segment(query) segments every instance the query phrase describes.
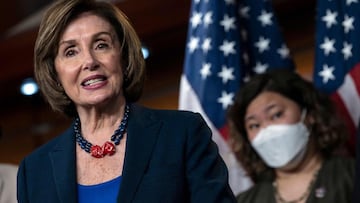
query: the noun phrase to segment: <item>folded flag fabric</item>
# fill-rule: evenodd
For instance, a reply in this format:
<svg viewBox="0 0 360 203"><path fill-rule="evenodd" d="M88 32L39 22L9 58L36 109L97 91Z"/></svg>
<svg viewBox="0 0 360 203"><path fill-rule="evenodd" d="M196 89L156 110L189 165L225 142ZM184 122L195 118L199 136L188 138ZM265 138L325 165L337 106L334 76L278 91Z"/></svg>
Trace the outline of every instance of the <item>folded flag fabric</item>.
<svg viewBox="0 0 360 203"><path fill-rule="evenodd" d="M319 0L317 3L317 13L315 65L313 76L315 86L324 92L328 93L336 104L348 127L350 135L349 149L355 155L355 136L360 118L360 99L359 95L360 85L360 11L360 4L358 0Z"/></svg>
<svg viewBox="0 0 360 203"><path fill-rule="evenodd" d="M219 147L219 151L229 170L229 180L232 190L236 194L250 187L252 183L243 170L241 165L236 159L227 142L228 138L226 119L226 110L232 104L235 94L241 86L251 75L263 72L271 68L286 68L293 69L293 63L288 49L282 38L270 1L264 0L259 1L249 0L193 0L190 13L184 68L180 84L179 109L195 111L201 113L212 130L213 134L213 139Z"/></svg>

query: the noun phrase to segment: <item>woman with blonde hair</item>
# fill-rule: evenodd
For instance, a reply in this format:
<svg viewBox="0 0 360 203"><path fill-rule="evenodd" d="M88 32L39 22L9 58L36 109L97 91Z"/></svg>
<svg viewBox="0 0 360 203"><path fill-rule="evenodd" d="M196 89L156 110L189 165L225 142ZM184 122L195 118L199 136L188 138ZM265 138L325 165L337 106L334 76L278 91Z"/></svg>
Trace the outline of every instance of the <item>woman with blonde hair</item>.
<svg viewBox="0 0 360 203"><path fill-rule="evenodd" d="M144 107L134 103L140 98L144 82L145 72L145 64L139 39L127 18L120 10L110 3L91 0L63 0L54 2L47 11L41 23L35 47L35 75L43 95L53 109L65 114L74 120L71 126L63 133L34 151L21 162L18 174L18 190L17 195L19 203L58 203L85 203L174 202L206 202L219 203L236 202L228 183L227 168L218 153L217 146L211 139L211 131L199 114L169 110L157 110Z"/></svg>

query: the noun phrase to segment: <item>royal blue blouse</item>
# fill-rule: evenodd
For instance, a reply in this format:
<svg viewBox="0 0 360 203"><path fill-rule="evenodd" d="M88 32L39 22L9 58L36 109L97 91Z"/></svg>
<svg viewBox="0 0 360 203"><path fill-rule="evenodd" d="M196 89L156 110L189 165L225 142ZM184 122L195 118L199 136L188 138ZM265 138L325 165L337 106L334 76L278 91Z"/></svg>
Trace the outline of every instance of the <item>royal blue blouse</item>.
<svg viewBox="0 0 360 203"><path fill-rule="evenodd" d="M78 184L78 203L104 203L102 202L111 203L116 203L119 189L120 189L121 181L122 176L120 176L116 178L103 183L98 184L94 185L84 185Z"/></svg>

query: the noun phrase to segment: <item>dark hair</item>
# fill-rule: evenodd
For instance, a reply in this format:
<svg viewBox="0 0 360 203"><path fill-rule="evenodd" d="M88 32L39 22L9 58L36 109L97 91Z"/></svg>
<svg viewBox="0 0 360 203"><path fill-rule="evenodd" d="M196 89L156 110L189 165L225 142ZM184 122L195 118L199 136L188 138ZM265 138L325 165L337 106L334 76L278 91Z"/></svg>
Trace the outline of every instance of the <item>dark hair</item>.
<svg viewBox="0 0 360 203"><path fill-rule="evenodd" d="M334 106L328 96L320 92L314 87L312 83L304 79L299 75L292 71L284 69L277 69L262 74L256 75L237 92L234 103L229 109L228 114L228 118L230 129L230 142L238 160L242 163L249 176L256 182L261 173L271 169L267 166L251 146L246 131L244 118L249 104L261 93L266 91L278 93L298 104L301 109L306 109L307 115L313 118L312 124L306 123L311 131L310 140L311 138L315 149L325 157L329 156L337 148L345 141L346 137L344 124L337 118Z"/></svg>
<svg viewBox="0 0 360 203"><path fill-rule="evenodd" d="M145 76L145 62L141 50L141 43L134 29L131 25L126 16L118 8L111 4L106 2L98 2L94 0L63 0L61 1L56 1L45 13L40 26L34 50L34 70L35 76L44 97L54 110L62 112L69 116L76 116L76 111L75 106L58 82L57 74L54 65L54 61L57 54L59 40L64 31L71 21L84 12L89 12L102 18L111 24L116 32L119 41L121 54L121 61L118 62L122 64L123 69L122 73L124 77L123 90L126 101L131 102L137 101L140 97L142 92Z"/></svg>

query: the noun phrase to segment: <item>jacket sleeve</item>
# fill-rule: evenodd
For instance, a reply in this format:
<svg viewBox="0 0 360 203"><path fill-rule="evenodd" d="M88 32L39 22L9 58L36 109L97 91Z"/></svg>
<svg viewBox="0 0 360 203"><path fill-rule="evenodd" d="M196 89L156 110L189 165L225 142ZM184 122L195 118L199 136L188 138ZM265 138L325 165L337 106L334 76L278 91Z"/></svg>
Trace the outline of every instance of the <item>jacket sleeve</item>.
<svg viewBox="0 0 360 203"><path fill-rule="evenodd" d="M198 203L198 202L217 203L226 203L237 202L229 185L227 167L219 154L217 146L212 140L211 136L212 134L210 129L200 114L196 114L194 120L188 122L189 124L187 133L186 150L186 166L187 180L189 184L191 202Z"/></svg>
<svg viewBox="0 0 360 203"><path fill-rule="evenodd" d="M25 168L25 162L24 160L20 163L17 176L17 195L18 203L28 203L27 190L26 185Z"/></svg>

